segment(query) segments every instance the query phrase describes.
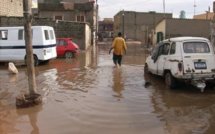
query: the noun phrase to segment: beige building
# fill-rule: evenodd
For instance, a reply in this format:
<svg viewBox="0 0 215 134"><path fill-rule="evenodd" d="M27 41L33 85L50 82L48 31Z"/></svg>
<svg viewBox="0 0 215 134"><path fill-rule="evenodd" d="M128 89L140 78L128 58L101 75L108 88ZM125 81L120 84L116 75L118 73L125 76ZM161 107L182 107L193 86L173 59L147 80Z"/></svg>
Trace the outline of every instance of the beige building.
<svg viewBox="0 0 215 134"><path fill-rule="evenodd" d="M62 0L62 2L67 2L80 3L93 2L96 0Z"/></svg>
<svg viewBox="0 0 215 134"><path fill-rule="evenodd" d="M55 1L48 0L38 0L38 17L43 18L50 18L54 20L76 21L81 22L87 22L91 24L92 26L96 24L95 21L96 18L95 17L97 12L96 7L96 2L95 4L94 0L53 0Z"/></svg>
<svg viewBox="0 0 215 134"><path fill-rule="evenodd" d="M164 17L168 18L172 18L172 14L166 13L167 14L152 12L143 12L125 11L119 11L114 17L114 32L115 36L118 32L122 32L127 37L125 38L132 39L141 41L144 43L148 42L147 36L150 32L150 31L154 29L157 23L163 19Z"/></svg>
<svg viewBox="0 0 215 134"><path fill-rule="evenodd" d="M190 19L164 19L158 23L155 29L155 31L153 35L153 44L155 44L164 39L171 38L171 37L188 36L194 36L201 37L210 38L210 20L206 20Z"/></svg>
<svg viewBox="0 0 215 134"><path fill-rule="evenodd" d="M60 1L64 2L68 2L79 3L83 3L95 1L96 0L38 0L38 3L49 3L60 2Z"/></svg>
<svg viewBox="0 0 215 134"><path fill-rule="evenodd" d="M23 0L1 0L0 5L0 16L8 16L6 17L12 16L16 16L18 17L23 16Z"/></svg>
<svg viewBox="0 0 215 134"><path fill-rule="evenodd" d="M196 15L192 18L195 19L200 19L209 20L213 20L215 14L212 12L205 12L207 13Z"/></svg>
<svg viewBox="0 0 215 134"><path fill-rule="evenodd" d="M95 7L94 2L81 3L63 2L61 3L39 3L38 8L38 13L40 18L50 18L54 20L59 20L72 21L87 22L93 25L95 20L94 21L95 11Z"/></svg>
<svg viewBox="0 0 215 134"><path fill-rule="evenodd" d="M57 20L70 21L82 22L87 23L90 25L92 41L93 45L95 43L96 33L98 25L98 7L97 3L93 0L69 0L57 0L53 1L47 0L39 0L38 7L38 17L41 18L49 18L56 21L57 23Z"/></svg>

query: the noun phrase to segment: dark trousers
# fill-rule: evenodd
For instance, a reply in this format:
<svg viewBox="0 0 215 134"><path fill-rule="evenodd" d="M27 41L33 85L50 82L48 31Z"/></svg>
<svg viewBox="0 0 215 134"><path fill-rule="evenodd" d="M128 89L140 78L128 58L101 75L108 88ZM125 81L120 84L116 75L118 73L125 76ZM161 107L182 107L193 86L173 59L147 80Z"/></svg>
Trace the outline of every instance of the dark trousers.
<svg viewBox="0 0 215 134"><path fill-rule="evenodd" d="M122 55L117 55L113 54L113 61L116 66L117 64L118 63L121 67Z"/></svg>

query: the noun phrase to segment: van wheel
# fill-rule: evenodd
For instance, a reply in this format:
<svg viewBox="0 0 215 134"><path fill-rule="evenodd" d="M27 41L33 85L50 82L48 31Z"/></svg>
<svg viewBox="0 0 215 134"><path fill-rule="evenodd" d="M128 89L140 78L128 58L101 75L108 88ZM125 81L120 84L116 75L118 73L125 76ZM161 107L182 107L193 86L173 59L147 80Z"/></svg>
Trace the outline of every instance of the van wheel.
<svg viewBox="0 0 215 134"><path fill-rule="evenodd" d="M33 62L34 66L38 66L40 62L39 61L39 60L36 55L32 55L34 56L34 62L33 60L34 64ZM27 66L27 57L25 55L25 63Z"/></svg>
<svg viewBox="0 0 215 134"><path fill-rule="evenodd" d="M165 83L170 89L174 89L176 86L176 80L172 75L170 72L166 72L168 73L165 73Z"/></svg>
<svg viewBox="0 0 215 134"><path fill-rule="evenodd" d="M147 74L149 73L148 66L149 65L145 64L144 69L144 73Z"/></svg>
<svg viewBox="0 0 215 134"><path fill-rule="evenodd" d="M65 54L65 58L71 58L75 55L71 52L66 52Z"/></svg>
<svg viewBox="0 0 215 134"><path fill-rule="evenodd" d="M48 64L49 62L49 60L47 60L43 61L44 64Z"/></svg>
<svg viewBox="0 0 215 134"><path fill-rule="evenodd" d="M39 64L39 60L35 54L34 56L34 66L38 66Z"/></svg>

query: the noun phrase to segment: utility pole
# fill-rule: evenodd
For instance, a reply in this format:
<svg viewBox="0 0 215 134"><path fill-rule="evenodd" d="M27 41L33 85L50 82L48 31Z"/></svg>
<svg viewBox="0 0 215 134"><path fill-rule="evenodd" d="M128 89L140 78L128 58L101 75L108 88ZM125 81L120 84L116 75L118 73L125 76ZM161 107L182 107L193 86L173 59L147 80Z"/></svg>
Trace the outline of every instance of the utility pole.
<svg viewBox="0 0 215 134"><path fill-rule="evenodd" d="M25 38L26 54L27 71L28 77L29 94L25 94L20 97L21 98L17 97L16 100L16 105L18 108L21 107L27 107L39 104L42 102L42 99L40 94L37 94L36 89L36 82L35 75L34 60L32 42L32 32L31 28L32 18L32 13L31 9L32 5L32 0L23 0L23 5L24 23Z"/></svg>
<svg viewBox="0 0 215 134"><path fill-rule="evenodd" d="M194 0L194 16L195 16L197 4L196 6L196 0Z"/></svg>
<svg viewBox="0 0 215 134"><path fill-rule="evenodd" d="M123 8L122 17L122 34L124 39L125 37L125 25L124 27L125 23L125 13Z"/></svg>
<svg viewBox="0 0 215 134"><path fill-rule="evenodd" d="M163 8L164 18L166 18L166 12L165 9L166 11L165 6L165 0L163 0Z"/></svg>
<svg viewBox="0 0 215 134"><path fill-rule="evenodd" d="M98 37L98 21L99 23L98 18L98 11L99 13L98 9L99 11L98 0L96 0L96 43L97 45Z"/></svg>
<svg viewBox="0 0 215 134"><path fill-rule="evenodd" d="M32 40L32 32L31 28L32 16L31 8L32 2L31 0L23 0L23 9L25 22L24 26L25 34L25 38L26 52L27 70L28 76L29 92L31 94L35 94L36 92L36 83L35 74L34 61L33 53Z"/></svg>

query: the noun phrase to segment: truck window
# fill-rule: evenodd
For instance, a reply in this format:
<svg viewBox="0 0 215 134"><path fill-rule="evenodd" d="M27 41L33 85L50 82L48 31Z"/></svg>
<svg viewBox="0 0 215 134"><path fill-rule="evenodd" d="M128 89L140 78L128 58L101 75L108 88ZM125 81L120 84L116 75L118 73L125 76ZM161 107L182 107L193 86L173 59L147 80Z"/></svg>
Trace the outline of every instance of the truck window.
<svg viewBox="0 0 215 134"><path fill-rule="evenodd" d="M0 40L7 40L8 38L8 30L0 30Z"/></svg>
<svg viewBox="0 0 215 134"><path fill-rule="evenodd" d="M25 30L21 29L19 30L18 31L18 40L23 40L24 38L24 31Z"/></svg>
<svg viewBox="0 0 215 134"><path fill-rule="evenodd" d="M185 42L183 45L184 52L187 53L209 53L210 51L208 44L205 42Z"/></svg>
<svg viewBox="0 0 215 134"><path fill-rule="evenodd" d="M45 39L47 40L51 39L49 38L49 34L48 30L44 30Z"/></svg>

